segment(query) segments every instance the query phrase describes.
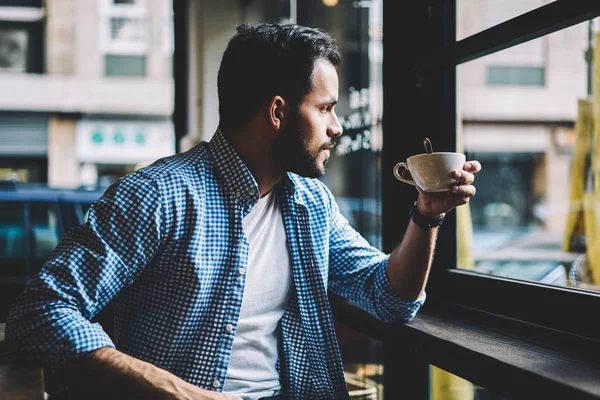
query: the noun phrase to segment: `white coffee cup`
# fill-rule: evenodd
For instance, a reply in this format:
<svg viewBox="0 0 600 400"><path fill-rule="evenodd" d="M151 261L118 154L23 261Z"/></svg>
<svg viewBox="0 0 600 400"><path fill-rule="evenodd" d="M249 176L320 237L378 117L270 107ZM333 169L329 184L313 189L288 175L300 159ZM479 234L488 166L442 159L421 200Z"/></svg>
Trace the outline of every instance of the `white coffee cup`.
<svg viewBox="0 0 600 400"><path fill-rule="evenodd" d="M466 159L464 154L452 152L435 152L415 155L407 158L406 163L402 162L395 165L393 172L396 178L401 181L409 184L418 186L423 192L441 192L448 191L456 181L451 175L454 170L463 170ZM403 178L401 168L408 169L413 179Z"/></svg>

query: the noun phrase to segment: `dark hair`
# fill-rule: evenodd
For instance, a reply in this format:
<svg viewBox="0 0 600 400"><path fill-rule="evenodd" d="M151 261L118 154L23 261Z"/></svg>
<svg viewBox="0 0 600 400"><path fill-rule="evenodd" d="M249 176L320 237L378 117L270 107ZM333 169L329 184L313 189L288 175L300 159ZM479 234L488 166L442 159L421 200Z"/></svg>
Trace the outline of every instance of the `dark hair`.
<svg viewBox="0 0 600 400"><path fill-rule="evenodd" d="M296 109L304 96L312 87L311 77L316 61L326 60L336 67L341 64L342 58L338 47L330 35L323 30L291 24L279 24L261 23L256 25L243 24L237 27L237 33L231 38L222 58L218 75L218 88L220 127L225 133L248 122L259 109L264 102L276 95L282 96Z"/></svg>

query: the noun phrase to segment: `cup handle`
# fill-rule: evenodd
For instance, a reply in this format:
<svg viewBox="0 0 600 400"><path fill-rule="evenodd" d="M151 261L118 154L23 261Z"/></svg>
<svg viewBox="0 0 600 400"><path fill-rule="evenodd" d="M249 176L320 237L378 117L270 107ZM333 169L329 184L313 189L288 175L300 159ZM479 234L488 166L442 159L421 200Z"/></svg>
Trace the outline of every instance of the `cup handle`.
<svg viewBox="0 0 600 400"><path fill-rule="evenodd" d="M408 169L407 164L403 162L399 162L401 163L396 164L393 170L394 176L399 180L406 183L417 186L413 180L404 178L400 172L399 171L400 168Z"/></svg>

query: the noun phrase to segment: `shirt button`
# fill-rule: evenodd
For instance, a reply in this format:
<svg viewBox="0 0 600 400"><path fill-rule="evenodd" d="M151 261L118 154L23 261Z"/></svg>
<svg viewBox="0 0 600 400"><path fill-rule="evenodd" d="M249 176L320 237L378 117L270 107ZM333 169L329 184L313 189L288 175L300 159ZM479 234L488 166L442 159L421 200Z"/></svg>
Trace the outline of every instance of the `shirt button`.
<svg viewBox="0 0 600 400"><path fill-rule="evenodd" d="M239 268L238 271L239 275L244 275L246 271L245 268Z"/></svg>
<svg viewBox="0 0 600 400"><path fill-rule="evenodd" d="M233 329L234 328L232 324L227 324L225 328L227 330L225 331L231 332Z"/></svg>
<svg viewBox="0 0 600 400"><path fill-rule="evenodd" d="M237 191L235 194L235 196L236 198L240 198L241 196L241 192Z"/></svg>
<svg viewBox="0 0 600 400"><path fill-rule="evenodd" d="M218 388L222 385L221 384L219 380L214 380L212 384L214 386L212 387Z"/></svg>
<svg viewBox="0 0 600 400"><path fill-rule="evenodd" d="M249 192L249 193L252 197L255 193L255 192L252 188Z"/></svg>

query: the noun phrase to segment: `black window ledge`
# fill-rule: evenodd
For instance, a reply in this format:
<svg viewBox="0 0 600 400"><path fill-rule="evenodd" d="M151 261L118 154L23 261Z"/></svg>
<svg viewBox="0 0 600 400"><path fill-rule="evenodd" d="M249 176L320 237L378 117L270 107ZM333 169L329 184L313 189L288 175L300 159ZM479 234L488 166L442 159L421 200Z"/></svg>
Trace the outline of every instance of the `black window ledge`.
<svg viewBox="0 0 600 400"><path fill-rule="evenodd" d="M388 376L388 372L418 370L414 363L415 359L438 367L508 399L600 399L600 348L598 340L581 337L454 305L429 303L408 323L384 324L357 307L332 294L331 301L336 321L384 342L384 349L386 382L391 382L400 389L386 387L386 391L396 393L423 381L410 375Z"/></svg>

